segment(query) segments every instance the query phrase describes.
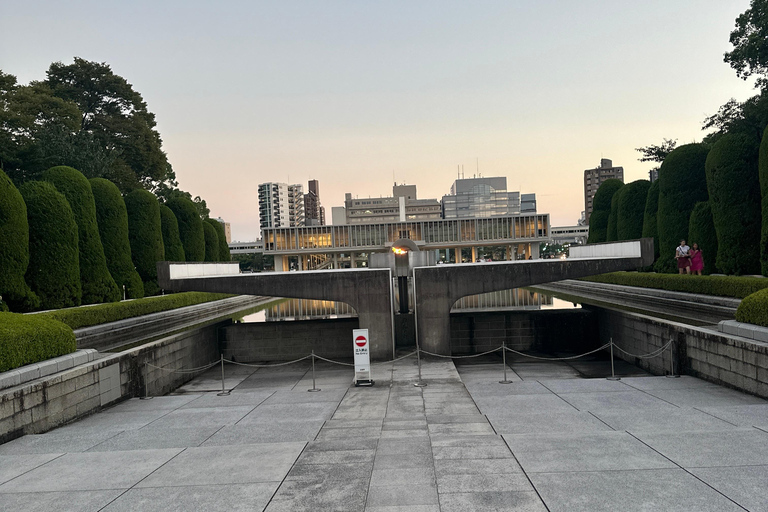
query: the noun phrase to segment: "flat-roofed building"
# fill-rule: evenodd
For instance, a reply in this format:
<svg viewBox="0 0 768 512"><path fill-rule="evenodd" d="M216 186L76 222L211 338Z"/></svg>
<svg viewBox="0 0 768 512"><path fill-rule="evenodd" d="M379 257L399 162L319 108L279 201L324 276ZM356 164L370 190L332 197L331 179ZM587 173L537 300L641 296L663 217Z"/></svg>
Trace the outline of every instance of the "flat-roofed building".
<svg viewBox="0 0 768 512"><path fill-rule="evenodd" d="M260 184L258 190L260 228L275 227L288 227L301 226L305 225L304 210L304 197L302 184L295 184L289 185L285 183L270 182Z"/></svg>
<svg viewBox="0 0 768 512"><path fill-rule="evenodd" d="M588 169L584 171L584 187L585 209L585 220L588 225L589 219L592 212L593 206L592 202L595 194L601 184L608 179L619 179L622 183L624 182L623 167L618 166L614 167L611 160L603 158L599 167L592 169Z"/></svg>
<svg viewBox="0 0 768 512"><path fill-rule="evenodd" d="M353 198L351 193L345 194L345 212L346 224L364 224L441 219L441 204L435 199L417 199L416 185L399 185L395 183L393 187L393 195L389 197L367 198ZM334 224L336 224L336 219L334 215Z"/></svg>
<svg viewBox="0 0 768 512"><path fill-rule="evenodd" d="M442 206L443 218L447 219L464 218L483 218L504 216L525 213L536 213L536 201L535 194L522 194L518 191L507 191L507 177L478 177L454 180L448 195L444 195L441 202Z"/></svg>

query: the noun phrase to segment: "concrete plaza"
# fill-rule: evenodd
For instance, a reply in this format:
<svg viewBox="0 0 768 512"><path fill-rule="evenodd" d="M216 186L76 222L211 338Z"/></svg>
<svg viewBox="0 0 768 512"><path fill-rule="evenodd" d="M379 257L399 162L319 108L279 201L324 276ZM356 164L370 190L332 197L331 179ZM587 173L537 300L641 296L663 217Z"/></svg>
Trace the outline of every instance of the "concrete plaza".
<svg viewBox="0 0 768 512"><path fill-rule="evenodd" d="M500 384L502 370L499 358L424 361L423 375L428 387L416 387L415 357L374 367L375 387L352 388L350 367L317 364L317 393L306 392L312 385L308 362L266 369L227 365L225 384L233 392L228 396L216 396L221 386L218 367L197 378L171 396L129 400L90 417L42 435L28 435L0 446L0 510L50 511L59 510L215 510L420 512L489 510L556 511L646 510L685 511L768 510L768 401L688 377L672 378L648 376L627 365L618 366L619 382L596 377L610 371L605 361L551 362L526 359L509 361L511 384Z"/></svg>

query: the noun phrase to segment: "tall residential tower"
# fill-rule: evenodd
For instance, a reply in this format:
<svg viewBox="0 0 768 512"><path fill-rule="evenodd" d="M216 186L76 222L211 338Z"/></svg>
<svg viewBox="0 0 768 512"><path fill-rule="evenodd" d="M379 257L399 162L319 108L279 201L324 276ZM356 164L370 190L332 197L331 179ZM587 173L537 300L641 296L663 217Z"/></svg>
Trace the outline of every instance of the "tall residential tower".
<svg viewBox="0 0 768 512"><path fill-rule="evenodd" d="M623 167L614 167L611 160L602 158L600 166L594 169L588 169L584 171L584 189L585 211L585 221L588 226L589 219L593 209L592 203L595 194L600 185L607 179L618 179L624 183Z"/></svg>
<svg viewBox="0 0 768 512"><path fill-rule="evenodd" d="M305 226L304 210L304 197L302 184L290 184L270 182L259 185L259 215L261 228L290 227Z"/></svg>

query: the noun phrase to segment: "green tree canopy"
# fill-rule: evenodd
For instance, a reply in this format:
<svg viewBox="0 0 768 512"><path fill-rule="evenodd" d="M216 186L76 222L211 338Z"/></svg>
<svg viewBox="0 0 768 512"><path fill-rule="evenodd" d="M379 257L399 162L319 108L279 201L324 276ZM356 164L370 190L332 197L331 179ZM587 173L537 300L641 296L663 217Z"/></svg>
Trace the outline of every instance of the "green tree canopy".
<svg viewBox="0 0 768 512"><path fill-rule="evenodd" d="M699 202L695 206L691 214L689 226L689 238L688 243L691 248L696 242L702 252L704 267L703 273L708 275L716 272L716 258L718 250L718 242L709 202Z"/></svg>
<svg viewBox="0 0 768 512"><path fill-rule="evenodd" d="M30 261L26 274L26 280L41 300L41 309L54 309L81 305L82 290L79 266L79 246L78 227L68 201L50 182L34 181L21 185L20 191L27 206L27 214L30 230L29 244L30 250Z"/></svg>
<svg viewBox="0 0 768 512"><path fill-rule="evenodd" d="M761 197L762 223L760 248L761 268L763 276L768 276L768 128L765 129L759 151L759 180L761 192Z"/></svg>
<svg viewBox="0 0 768 512"><path fill-rule="evenodd" d="M648 190L643 220L642 238L654 238L654 260L658 259L659 255L659 244L657 224L657 219L659 192L659 181L655 180L651 185Z"/></svg>
<svg viewBox="0 0 768 512"><path fill-rule="evenodd" d="M657 162L659 163L663 162L667 155L674 150L677 144L677 140L668 139L664 138L661 144L657 145L649 145L644 147L636 148L634 149L643 155L638 160L641 162ZM653 170L659 169L656 166Z"/></svg>
<svg viewBox="0 0 768 512"><path fill-rule="evenodd" d="M219 262L219 243L217 231L209 222L204 221L202 224L204 233L205 247L205 252L204 261L209 262Z"/></svg>
<svg viewBox="0 0 768 512"><path fill-rule="evenodd" d="M0 169L0 270L0 291L1 301L8 304L12 310L18 312L35 310L40 304L39 298L31 290L25 281L24 277L29 264L29 229L27 217L27 209L21 194L4 172Z"/></svg>
<svg viewBox="0 0 768 512"><path fill-rule="evenodd" d="M708 200L706 181L705 162L709 150L706 144L694 143L678 147L665 159L659 171L659 195L657 221L659 236L660 255L655 267L658 272L675 272L675 250L681 239L688 239L688 231L690 215L696 203Z"/></svg>
<svg viewBox="0 0 768 512"><path fill-rule="evenodd" d="M128 233L128 220L126 206L118 188L111 182L103 178L91 178L90 182L95 201L97 222L108 268L121 293L124 286L127 298L143 298L144 290L142 281L134 266L131 256L131 250Z"/></svg>
<svg viewBox="0 0 768 512"><path fill-rule="evenodd" d="M617 222L618 220L618 203L624 187L621 187L613 196L611 199L611 207L608 220L606 235L606 242L613 242L618 240Z"/></svg>
<svg viewBox="0 0 768 512"><path fill-rule="evenodd" d="M608 179L602 183L596 192L593 201L593 208L589 222L589 232L588 243L598 243L607 241L607 237L609 218L611 210L611 204L613 196L624 184L618 179Z"/></svg>
<svg viewBox="0 0 768 512"><path fill-rule="evenodd" d="M160 206L155 196L146 190L136 189L125 196L125 201L128 217L129 239L132 257L134 265L144 283L144 296L149 296L159 294L160 290L157 280L156 262L165 260L161 221Z"/></svg>
<svg viewBox="0 0 768 512"><path fill-rule="evenodd" d="M760 272L760 259L761 203L758 172L759 147L751 137L739 133L725 135L713 146L706 159L706 177L711 209L718 241L717 268L726 274L756 274Z"/></svg>
<svg viewBox="0 0 768 512"><path fill-rule="evenodd" d="M764 88L768 83L766 75L768 75L768 0L751 0L749 9L736 18L736 28L730 33L730 42L733 46L733 50L724 54L724 60L736 71L737 76L745 80L751 76L757 76L756 85Z"/></svg>
<svg viewBox="0 0 768 512"><path fill-rule="evenodd" d="M205 257L205 241L202 222L196 206L192 201L184 197L173 197L165 203L173 212L178 222L180 236L184 249L187 262L197 262L204 261Z"/></svg>
<svg viewBox="0 0 768 512"><path fill-rule="evenodd" d="M67 198L78 226L80 275L82 286L82 304L89 304L118 301L120 297L120 292L108 269L105 256L98 229L94 196L89 181L78 171L70 167L58 166L49 169L43 174L43 178L51 183Z"/></svg>
<svg viewBox="0 0 768 512"><path fill-rule="evenodd" d="M162 231L162 235L165 252L165 261L180 262L185 262L185 256L183 246L180 237L178 223L176 218L172 211L165 204L161 204L160 207Z"/></svg>
<svg viewBox="0 0 768 512"><path fill-rule="evenodd" d="M228 244L227 243L225 230L223 224L217 220L208 218L203 222L208 222L212 226L213 226L217 233L219 245L218 256L219 254L219 261L223 261L227 262L231 261L231 256Z"/></svg>
<svg viewBox="0 0 768 512"><path fill-rule="evenodd" d="M617 240L628 240L637 239L642 236L645 208L647 200L647 195L650 188L651 184L648 180L638 180L627 184L621 188L618 195L617 216Z"/></svg>

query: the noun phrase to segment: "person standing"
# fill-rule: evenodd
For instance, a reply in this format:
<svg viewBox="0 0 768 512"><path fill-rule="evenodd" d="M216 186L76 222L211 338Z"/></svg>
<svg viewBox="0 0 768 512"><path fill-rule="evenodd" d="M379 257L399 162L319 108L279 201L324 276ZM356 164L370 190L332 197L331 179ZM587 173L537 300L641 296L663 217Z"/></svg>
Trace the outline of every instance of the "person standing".
<svg viewBox="0 0 768 512"><path fill-rule="evenodd" d="M679 273L680 274L690 274L691 269L690 258L690 247L686 245L686 241L684 239L680 241L680 245L677 247L676 252L675 259L676 257Z"/></svg>
<svg viewBox="0 0 768 512"><path fill-rule="evenodd" d="M692 274L697 275L702 275L702 271L704 267L703 256L702 252L697 243L693 243L692 248L690 252L690 269Z"/></svg>

